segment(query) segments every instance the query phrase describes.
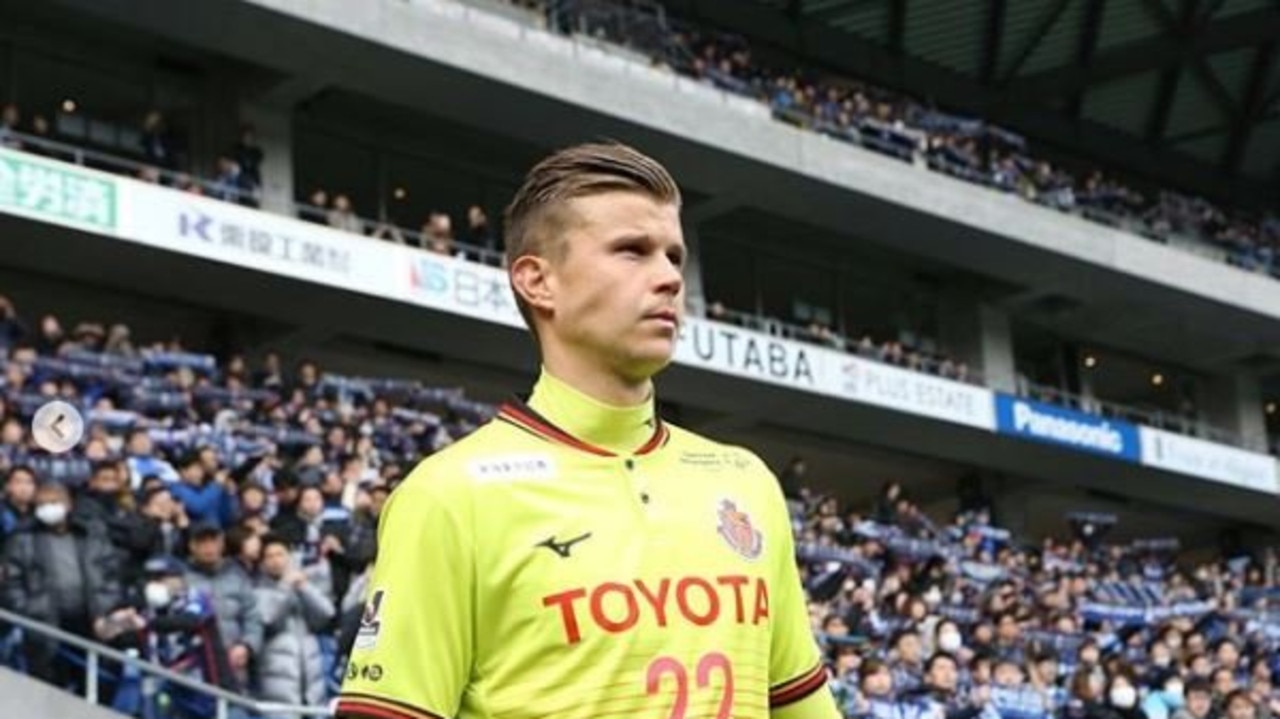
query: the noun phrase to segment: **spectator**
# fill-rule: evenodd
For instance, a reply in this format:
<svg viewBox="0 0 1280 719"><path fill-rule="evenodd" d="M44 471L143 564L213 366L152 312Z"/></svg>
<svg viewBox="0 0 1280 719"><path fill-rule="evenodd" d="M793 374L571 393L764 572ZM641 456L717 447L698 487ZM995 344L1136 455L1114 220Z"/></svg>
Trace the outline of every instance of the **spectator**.
<svg viewBox="0 0 1280 719"><path fill-rule="evenodd" d="M1214 690L1216 696L1220 698L1224 697L1236 690L1237 684L1234 671L1225 667L1220 666L1212 672L1212 682Z"/></svg>
<svg viewBox="0 0 1280 719"><path fill-rule="evenodd" d="M363 234L364 229L362 220L355 214L349 198L344 194L336 194L333 199L332 207L326 215L325 221L330 227L355 234Z"/></svg>
<svg viewBox="0 0 1280 719"><path fill-rule="evenodd" d="M894 481L885 484L875 506L874 513L875 521L884 524L896 524L898 519L898 504L902 496L902 485L898 482Z"/></svg>
<svg viewBox="0 0 1280 719"><path fill-rule="evenodd" d="M65 334L57 317L53 315L45 315L41 320L39 333L35 341L35 350L40 355L55 355L59 353L65 340Z"/></svg>
<svg viewBox="0 0 1280 719"><path fill-rule="evenodd" d="M166 170L174 170L178 165L170 135L163 114L155 109L146 114L143 121L141 140L141 147L143 156L148 164Z"/></svg>
<svg viewBox="0 0 1280 719"><path fill-rule="evenodd" d="M859 673L859 684L860 696L854 700L854 710L857 716L868 716L874 719L894 719L897 715L893 674L889 667L882 662L872 659L863 663Z"/></svg>
<svg viewBox="0 0 1280 719"><path fill-rule="evenodd" d="M467 226L466 243L487 253L485 260L491 263L491 258L500 256L503 252L505 247L500 237L491 227L486 212L478 205L471 205L467 212Z"/></svg>
<svg viewBox="0 0 1280 719"><path fill-rule="evenodd" d="M8 297L0 296L0 352L17 345L26 337L27 330L20 318L15 307Z"/></svg>
<svg viewBox="0 0 1280 719"><path fill-rule="evenodd" d="M21 116L20 110L16 104L9 102L0 107L0 146L16 150L22 149L22 144L16 136L19 131Z"/></svg>
<svg viewBox="0 0 1280 719"><path fill-rule="evenodd" d="M146 580L142 613L145 629L139 644L144 657L169 669L233 692L239 687L228 660L228 653L222 639L213 599L209 595L190 589L185 578L186 571L182 564L171 556L157 556L144 564ZM215 712L214 702L208 695L171 685L162 690L169 701L170 715L176 719L205 719Z"/></svg>
<svg viewBox="0 0 1280 719"><path fill-rule="evenodd" d="M4 547L4 581L0 585L0 605L9 610L87 638L104 635L109 615L121 609L123 597L119 577L118 559L101 527L76 521L72 513L72 499L66 488L59 484L45 483L36 490L34 515L37 521L30 529L10 536ZM56 642L29 632L24 641L29 670L33 675L60 685L82 681L77 672L56 657Z"/></svg>
<svg viewBox="0 0 1280 719"><path fill-rule="evenodd" d="M186 514L193 523L212 522L223 528L230 527L236 518L235 496L228 491L223 483L214 479L209 473L199 451L193 451L180 461L179 481L170 484L169 488L175 499L183 505Z"/></svg>
<svg viewBox="0 0 1280 719"><path fill-rule="evenodd" d="M269 511L267 490L259 483L254 481L248 481L240 485L238 493L238 504L239 522L244 523L248 522L256 526L267 527Z"/></svg>
<svg viewBox="0 0 1280 719"><path fill-rule="evenodd" d="M326 695L324 669L320 645L316 635L330 626L335 614L333 602L322 590L312 585L307 574L295 565L286 541L269 535L262 541L262 575L256 586L257 599L262 614L265 636L262 653L258 661L258 676L261 697L269 701L316 706L323 704Z"/></svg>
<svg viewBox="0 0 1280 719"><path fill-rule="evenodd" d="M925 664L925 673L924 682L915 691L904 694L904 701L916 707L916 711L921 711L930 716L948 719L973 719L980 716L984 719L999 719L993 710L987 708L988 703L985 697L981 697L977 705L965 704L958 692L958 664L951 655L940 652L931 656Z"/></svg>
<svg viewBox="0 0 1280 719"><path fill-rule="evenodd" d="M246 123L241 126L239 138L231 150L230 156L239 166L244 174L248 185L256 190L262 186L261 168L264 157L264 153L257 141L256 130L253 124Z"/></svg>
<svg viewBox="0 0 1280 719"><path fill-rule="evenodd" d="M1213 706L1213 693L1211 685L1206 680L1198 678L1188 680L1185 686L1185 701L1183 707L1174 711L1172 715L1173 719L1208 719L1214 715Z"/></svg>
<svg viewBox="0 0 1280 719"><path fill-rule="evenodd" d="M1223 719L1257 719L1258 708L1248 690L1242 689L1236 689L1227 694L1223 701Z"/></svg>
<svg viewBox="0 0 1280 719"><path fill-rule="evenodd" d="M252 529L242 523L228 529L226 533L226 552L231 561L235 561L251 580L258 580L258 570L262 553L262 536L258 534Z"/></svg>
<svg viewBox="0 0 1280 719"><path fill-rule="evenodd" d="M3 504L0 504L0 549L8 538L16 533L31 529L35 520L33 513L36 493L36 478L34 472L26 465L18 465L9 469L5 479Z"/></svg>
<svg viewBox="0 0 1280 719"><path fill-rule="evenodd" d="M137 570L141 563L150 553L158 540L155 527L136 511L133 494L129 492L116 464L108 462L99 462L94 466L86 487L75 502L75 519L86 524L94 524L104 531L117 555L115 560L120 567L120 579L125 586L132 586L139 577Z"/></svg>
<svg viewBox="0 0 1280 719"><path fill-rule="evenodd" d="M238 163L227 154L218 156L216 164L217 172L208 196L223 201L238 203L246 206L257 207L257 188L246 175Z"/></svg>
<svg viewBox="0 0 1280 719"><path fill-rule="evenodd" d="M451 219L448 214L441 212L431 212L422 232L426 249L437 254L448 255L453 255L455 241L453 233Z"/></svg>
<svg viewBox="0 0 1280 719"><path fill-rule="evenodd" d="M144 521L150 525L153 542L147 553L147 557L162 556L174 556L185 554L187 543L185 535L190 523L183 504L174 499L168 487L163 484L143 491L140 512Z"/></svg>
<svg viewBox="0 0 1280 719"><path fill-rule="evenodd" d="M131 332L127 325L117 323L111 326L103 349L105 353L125 358L135 358L140 355L131 342Z"/></svg>
<svg viewBox="0 0 1280 719"><path fill-rule="evenodd" d="M913 629L905 629L896 634L891 643L893 650L893 660L890 665L894 676L894 685L900 692L908 692L921 685L925 670L922 644L918 632Z"/></svg>
<svg viewBox="0 0 1280 719"><path fill-rule="evenodd" d="M796 456L791 459L786 468L779 477L780 484L785 496L790 499L798 499L800 490L805 484L807 469L807 463L803 457Z"/></svg>
<svg viewBox="0 0 1280 719"><path fill-rule="evenodd" d="M301 220L318 224L328 224L330 207L328 194L324 189L316 188L308 198L307 203L298 205L297 214Z"/></svg>
<svg viewBox="0 0 1280 719"><path fill-rule="evenodd" d="M223 642L227 649L228 663L240 687L247 687L249 661L261 651L263 636L262 619L250 579L239 564L225 558L225 537L220 525L206 523L193 526L188 544L190 566L185 576L186 585L211 597Z"/></svg>
<svg viewBox="0 0 1280 719"><path fill-rule="evenodd" d="M1083 667L1076 670L1070 680L1065 703L1056 715L1060 719L1089 719L1099 716L1104 709L1102 698L1105 678L1096 669Z"/></svg>
<svg viewBox="0 0 1280 719"><path fill-rule="evenodd" d="M24 150L33 154L54 155L53 147L49 143L53 142L51 127L48 118L41 114L37 114L32 117L30 125L30 134L34 140Z"/></svg>
<svg viewBox="0 0 1280 719"><path fill-rule="evenodd" d="M130 489L136 491L140 489L145 478L153 475L166 482L176 482L180 480L178 473L168 461L156 455L148 429L135 429L129 433L125 448L126 460L130 473Z"/></svg>
<svg viewBox="0 0 1280 719"><path fill-rule="evenodd" d="M1109 703L1098 715L1104 719L1147 719L1138 703L1138 693L1137 688L1128 674L1122 670L1111 675L1107 686L1106 695Z"/></svg>
<svg viewBox="0 0 1280 719"><path fill-rule="evenodd" d="M344 552L343 540L345 523L326 520L323 494L318 487L307 485L299 490L297 506L293 512L281 512L271 524L271 529L299 555L302 566L307 567L323 562L327 565L330 557Z"/></svg>
<svg viewBox="0 0 1280 719"><path fill-rule="evenodd" d="M1178 673L1166 669L1154 675L1148 692L1142 703L1142 710L1148 719L1168 719L1176 712L1184 707L1184 686L1182 678Z"/></svg>

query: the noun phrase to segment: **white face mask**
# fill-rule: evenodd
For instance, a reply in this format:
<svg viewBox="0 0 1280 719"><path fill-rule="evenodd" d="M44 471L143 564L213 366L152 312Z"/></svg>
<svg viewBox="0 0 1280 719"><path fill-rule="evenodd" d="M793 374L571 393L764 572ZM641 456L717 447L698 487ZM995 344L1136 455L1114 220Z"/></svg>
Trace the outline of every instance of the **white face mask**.
<svg viewBox="0 0 1280 719"><path fill-rule="evenodd" d="M950 653L954 652L960 649L962 645L962 639L959 633L947 631L939 635L938 642L938 648L942 651Z"/></svg>
<svg viewBox="0 0 1280 719"><path fill-rule="evenodd" d="M67 514L67 509L66 505L59 503L48 503L37 506L34 513L36 518L45 525L54 526L63 522Z"/></svg>
<svg viewBox="0 0 1280 719"><path fill-rule="evenodd" d="M923 595L923 599L929 607L935 607L940 603L942 598L941 591L936 587L932 587Z"/></svg>
<svg viewBox="0 0 1280 719"><path fill-rule="evenodd" d="M1121 708L1132 708L1136 703L1136 689L1131 686L1117 686L1112 688L1110 695L1111 703L1115 706Z"/></svg>
<svg viewBox="0 0 1280 719"><path fill-rule="evenodd" d="M151 607L157 609L167 606L172 601L172 593L169 586L162 582L150 582L146 584L144 592L147 604Z"/></svg>

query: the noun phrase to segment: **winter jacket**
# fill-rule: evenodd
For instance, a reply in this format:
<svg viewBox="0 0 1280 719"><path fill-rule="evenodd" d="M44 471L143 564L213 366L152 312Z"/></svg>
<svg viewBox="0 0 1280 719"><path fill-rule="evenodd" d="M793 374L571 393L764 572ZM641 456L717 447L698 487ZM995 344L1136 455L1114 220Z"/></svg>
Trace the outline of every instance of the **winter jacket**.
<svg viewBox="0 0 1280 719"><path fill-rule="evenodd" d="M202 592L212 599L218 621L222 642L229 649L237 644L244 644L255 656L261 651L263 636L263 626L252 581L246 572L233 561L223 560L215 570L192 564L186 575L187 587Z"/></svg>
<svg viewBox="0 0 1280 719"><path fill-rule="evenodd" d="M257 662L260 697L266 700L292 704L320 705L325 700L326 690L321 649L316 633L325 628L333 619L335 612L334 604L320 589L308 583L295 587L281 580L261 578L255 589L265 632L263 648Z"/></svg>
<svg viewBox="0 0 1280 719"><path fill-rule="evenodd" d="M204 522L212 523L224 528L230 527L236 520L236 497L221 484L214 481L209 481L199 487L184 481L170 482L167 487L175 499L183 505L187 515L193 524Z"/></svg>
<svg viewBox="0 0 1280 719"><path fill-rule="evenodd" d="M4 545L4 572L0 587L0 606L39 621L56 624L58 620L58 610L49 582L48 569L52 561L49 541L54 531L42 525L33 525L31 529L13 534ZM96 524L72 521L68 524L71 535L75 538L80 568L82 572L86 604L91 619L102 617L123 603L118 557L102 527Z"/></svg>

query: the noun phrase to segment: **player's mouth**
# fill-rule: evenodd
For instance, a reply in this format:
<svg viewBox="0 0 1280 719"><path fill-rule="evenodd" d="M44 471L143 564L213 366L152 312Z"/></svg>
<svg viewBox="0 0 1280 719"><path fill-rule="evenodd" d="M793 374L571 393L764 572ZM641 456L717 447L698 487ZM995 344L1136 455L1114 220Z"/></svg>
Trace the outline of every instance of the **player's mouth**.
<svg viewBox="0 0 1280 719"><path fill-rule="evenodd" d="M678 314L673 310L661 310L648 313L644 316L644 319L663 323L669 325L670 329L675 329L678 324Z"/></svg>

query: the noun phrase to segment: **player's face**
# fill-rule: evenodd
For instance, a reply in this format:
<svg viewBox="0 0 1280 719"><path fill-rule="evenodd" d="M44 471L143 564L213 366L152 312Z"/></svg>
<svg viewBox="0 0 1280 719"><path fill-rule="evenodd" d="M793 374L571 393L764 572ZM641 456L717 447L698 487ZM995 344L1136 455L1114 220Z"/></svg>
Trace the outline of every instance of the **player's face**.
<svg viewBox="0 0 1280 719"><path fill-rule="evenodd" d="M677 207L634 192L613 192L570 200L570 221L562 240L566 245L549 264L548 286L552 315L544 342L554 342L579 361L605 367L617 375L632 381L646 379L670 363L684 309L684 285L682 276L685 248Z"/></svg>

